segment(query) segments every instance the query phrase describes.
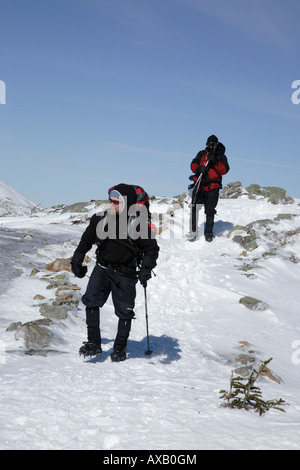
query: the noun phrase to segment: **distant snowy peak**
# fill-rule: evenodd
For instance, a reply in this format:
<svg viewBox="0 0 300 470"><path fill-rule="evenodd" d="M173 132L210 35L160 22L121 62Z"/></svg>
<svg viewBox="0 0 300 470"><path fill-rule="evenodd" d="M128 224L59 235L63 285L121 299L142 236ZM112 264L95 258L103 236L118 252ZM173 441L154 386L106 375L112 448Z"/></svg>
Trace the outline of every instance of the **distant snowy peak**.
<svg viewBox="0 0 300 470"><path fill-rule="evenodd" d="M13 216L18 216L29 215L34 207L37 205L19 193L14 189L5 183L0 180L0 217Z"/></svg>

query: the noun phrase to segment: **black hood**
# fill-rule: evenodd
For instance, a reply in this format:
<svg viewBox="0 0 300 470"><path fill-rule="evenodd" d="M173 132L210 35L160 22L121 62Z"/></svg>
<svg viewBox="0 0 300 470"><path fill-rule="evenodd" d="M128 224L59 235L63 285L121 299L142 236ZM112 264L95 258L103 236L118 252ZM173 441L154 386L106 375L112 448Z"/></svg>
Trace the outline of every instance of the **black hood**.
<svg viewBox="0 0 300 470"><path fill-rule="evenodd" d="M134 204L136 203L136 193L134 187L131 185L121 183L111 188L110 187L109 193L113 190L115 190L119 192L123 197L126 197L127 205L127 210Z"/></svg>
<svg viewBox="0 0 300 470"><path fill-rule="evenodd" d="M224 154L226 150L225 146L220 142L219 142L216 149L216 154Z"/></svg>

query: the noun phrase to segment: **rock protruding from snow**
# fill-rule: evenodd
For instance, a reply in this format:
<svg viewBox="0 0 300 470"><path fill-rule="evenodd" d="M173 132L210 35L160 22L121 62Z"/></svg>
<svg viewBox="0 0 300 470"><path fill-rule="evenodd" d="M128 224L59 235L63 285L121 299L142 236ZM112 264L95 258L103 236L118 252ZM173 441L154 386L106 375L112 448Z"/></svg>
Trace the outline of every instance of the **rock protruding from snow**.
<svg viewBox="0 0 300 470"><path fill-rule="evenodd" d="M285 189L278 187L269 186L263 187L257 184L252 184L245 188L243 187L241 182L237 181L236 182L232 182L225 186L220 194L220 198L229 199L236 199L242 196L248 196L249 199L260 199L265 198L269 202L273 204L293 204L294 200L290 197Z"/></svg>

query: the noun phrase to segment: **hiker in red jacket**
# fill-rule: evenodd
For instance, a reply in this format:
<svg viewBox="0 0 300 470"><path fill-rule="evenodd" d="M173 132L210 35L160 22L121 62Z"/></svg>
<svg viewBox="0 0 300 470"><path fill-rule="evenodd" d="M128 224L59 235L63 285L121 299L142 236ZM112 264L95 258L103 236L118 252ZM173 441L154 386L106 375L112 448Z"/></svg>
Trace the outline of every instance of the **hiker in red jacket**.
<svg viewBox="0 0 300 470"><path fill-rule="evenodd" d="M225 152L225 147L214 134L208 137L205 150L200 151L193 160L191 164L191 169L194 174L190 178L195 184L193 198L191 220L191 230L188 237L191 241L196 240L198 233L198 220L199 205L204 204L204 208L206 216L206 221L204 233L206 241L211 242L214 236L213 232L215 209L217 205L219 196L219 192L222 187L222 176L226 174L229 170L229 166ZM196 184L200 176L200 185Z"/></svg>

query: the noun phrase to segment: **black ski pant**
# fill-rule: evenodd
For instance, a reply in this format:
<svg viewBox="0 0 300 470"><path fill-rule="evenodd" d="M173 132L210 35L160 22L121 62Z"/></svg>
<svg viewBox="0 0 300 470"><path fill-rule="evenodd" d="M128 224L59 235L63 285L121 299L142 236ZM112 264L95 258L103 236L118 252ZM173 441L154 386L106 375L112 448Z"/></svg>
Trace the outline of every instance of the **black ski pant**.
<svg viewBox="0 0 300 470"><path fill-rule="evenodd" d="M198 219L199 215L200 205L204 205L204 210L206 217L206 221L205 226L204 233L207 234L213 233L214 220L214 216L216 213L215 209L217 205L219 197L219 188L209 191L205 191L201 188L200 188L196 197L195 203L192 207L191 212L191 230L196 233L198 226Z"/></svg>
<svg viewBox="0 0 300 470"><path fill-rule="evenodd" d="M135 302L137 277L130 276L117 272L113 273L108 269L96 264L91 276L85 293L82 298L82 302L86 307L86 319L88 334L88 340L97 344L101 344L100 323L100 309L106 302L111 293L116 316L119 318L118 325L118 329L114 347L119 348L126 347L131 327L131 322L134 315L134 306Z"/></svg>

